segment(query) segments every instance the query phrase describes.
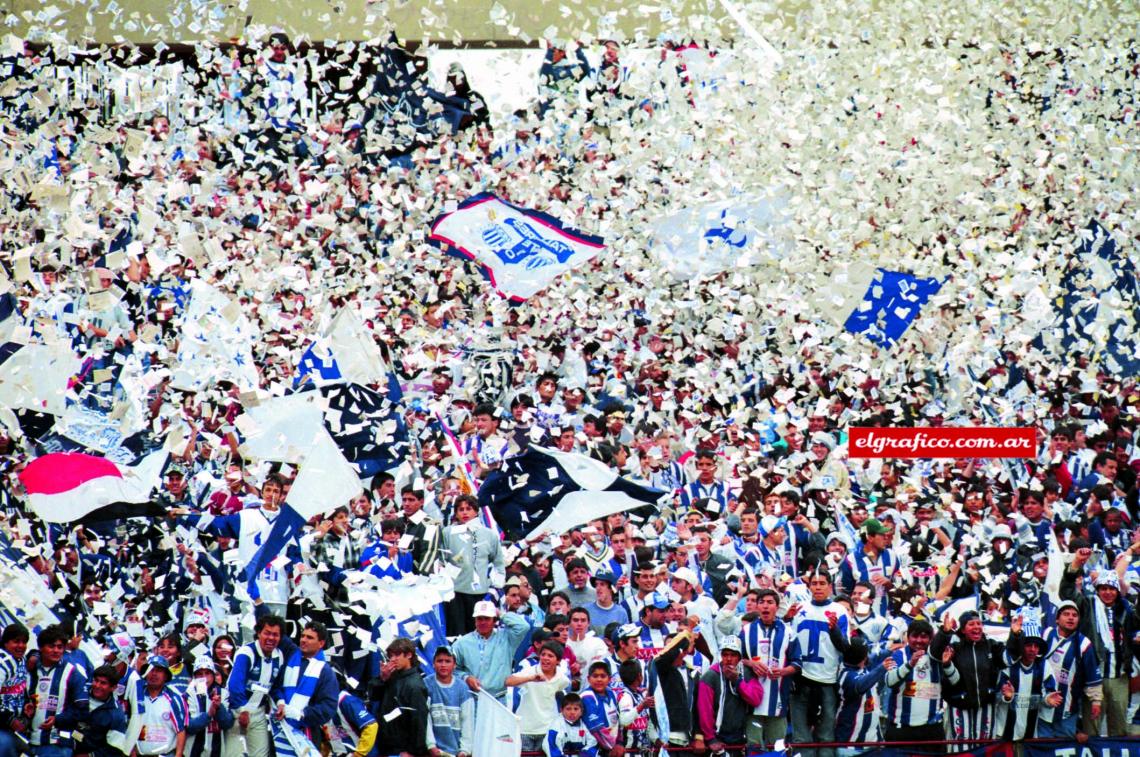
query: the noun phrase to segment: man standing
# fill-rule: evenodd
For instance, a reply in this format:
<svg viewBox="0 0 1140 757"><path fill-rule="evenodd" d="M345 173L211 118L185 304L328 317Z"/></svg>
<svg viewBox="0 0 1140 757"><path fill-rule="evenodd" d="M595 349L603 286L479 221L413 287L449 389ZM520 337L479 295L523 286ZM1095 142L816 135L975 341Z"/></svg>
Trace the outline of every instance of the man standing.
<svg viewBox="0 0 1140 757"><path fill-rule="evenodd" d="M84 675L76 665L62 661L68 638L67 632L59 624L42 629L37 637L40 656L38 664L29 673L28 687L30 698L24 714L30 718L28 739L34 754L49 757L61 757L72 754L75 745L70 733L77 727L80 714L88 709L88 697Z"/></svg>
<svg viewBox="0 0 1140 757"><path fill-rule="evenodd" d="M277 474L271 474L261 488L262 502L261 507L249 507L232 515L217 517L207 514L185 516L181 521L184 525L206 531L216 536L236 539L239 565L248 565L269 536L284 500L285 480ZM268 605L274 614L284 616L290 593L289 577L286 571L269 564L261 571L256 580L256 588L261 600ZM299 565L300 552L295 547L291 547L292 555Z"/></svg>
<svg viewBox="0 0 1140 757"><path fill-rule="evenodd" d="M492 577L504 573L504 556L499 535L479 522L477 500L469 495L460 495L454 503L454 523L445 530L443 540L446 559L460 570L454 577L455 597L445 605L447 628L449 636L459 636L474 631L472 612L475 606L492 586Z"/></svg>
<svg viewBox="0 0 1140 757"><path fill-rule="evenodd" d="M237 721L227 734L225 741L227 757L268 757L269 743L267 716L270 700L270 692L284 663L284 655L278 647L284 633L284 621L280 616L266 615L259 619L255 627L255 641L242 647L236 652L227 685L230 706L236 714Z"/></svg>
<svg viewBox="0 0 1140 757"><path fill-rule="evenodd" d="M831 577L825 569L818 568L808 575L808 586L812 599L810 603L801 607L793 621L793 626L800 648L801 670L795 682L791 711L794 742L798 743L833 742L838 704L837 682L848 635L848 617L843 607L832 599ZM804 757L834 757L835 751L832 747L818 750L808 749L800 750Z"/></svg>
<svg viewBox="0 0 1140 757"><path fill-rule="evenodd" d="M427 516L423 510L425 498L424 491L413 486L405 486L401 491L403 515L407 524L406 534L412 536L412 550L415 572L420 575L431 575L439 558L442 531L439 522Z"/></svg>
<svg viewBox="0 0 1140 757"><path fill-rule="evenodd" d="M489 601L478 602L473 613L476 630L457 639L452 647L459 675L474 693L484 689L501 701L506 691L505 680L511 671L514 653L530 627L526 620L514 612L505 613L502 618L502 625L496 628L499 612L494 603Z"/></svg>
<svg viewBox="0 0 1140 757"><path fill-rule="evenodd" d="M747 741L751 744L761 744L766 750L772 750L776 742L785 738L787 733L787 719L792 678L801 670L799 639L778 616L780 597L774 589L761 589L756 593L757 618L745 627L740 635L742 646L742 664L753 673L763 686L763 695L747 726Z"/></svg>
<svg viewBox="0 0 1140 757"><path fill-rule="evenodd" d="M427 689L417 668L415 644L410 639L400 638L390 643L386 650L388 661L381 667L380 680L374 689L372 701L377 703L380 728L378 734L376 752L381 755L409 754L414 755L428 755L427 734L430 706Z"/></svg>
<svg viewBox="0 0 1140 757"><path fill-rule="evenodd" d="M982 619L976 611L962 613L956 625L949 613L944 619L941 631L935 635L930 647L930 654L936 659L941 659L945 650L951 649L953 663L961 679L960 684L944 695L949 706L947 736L951 739L989 740L993 738L995 703L999 675L1005 667L1005 646L985 637ZM1019 615L1011 622L1011 633L1020 633L1022 619ZM955 628L959 627L958 640L952 643L950 636Z"/></svg>
<svg viewBox="0 0 1140 757"><path fill-rule="evenodd" d="M870 518L863 525L863 540L840 566L840 574L843 591L850 595L853 591L857 582L868 582L876 589L877 601L874 608L879 615L885 616L889 611L887 590L896 578L899 568L899 559L890 547L892 531L876 518Z"/></svg>
<svg viewBox="0 0 1140 757"><path fill-rule="evenodd" d="M1080 629L1082 634L1093 642L1097 655L1103 680L1103 708L1109 737L1126 736L1128 728L1129 678L1132 669L1134 637L1140 630L1140 620L1129 603L1121 597L1118 578L1115 572L1104 568L1098 573L1095 582L1095 597L1090 597L1076 592L1076 579L1092 555L1091 548L1077 549L1073 562L1063 573L1059 592L1061 599L1074 602L1080 613ZM1082 730L1090 734L1099 734L1101 713L1095 710L1091 701L1085 703Z"/></svg>
<svg viewBox="0 0 1140 757"><path fill-rule="evenodd" d="M948 646L941 661L934 661L927 652L933 633L933 627L925 619L912 622L907 631L907 647L892 653L895 667L886 673L887 697L887 741L940 741L944 739L942 719L943 684L955 685L959 679L956 669L949 664L952 651Z"/></svg>
<svg viewBox="0 0 1140 757"><path fill-rule="evenodd" d="M1037 736L1043 738L1076 739L1079 708L1081 701L1087 701L1091 721L1097 721L1101 717L1103 694L1101 669L1093 642L1080 631L1080 615L1076 604L1071 601L1062 601L1057 608L1055 624L1045 629L1042 647L1045 652L1046 672L1056 683L1063 700L1051 713L1043 713L1038 721ZM1017 637L1011 636L1010 653L1017 656L1021 653Z"/></svg>
<svg viewBox="0 0 1140 757"><path fill-rule="evenodd" d="M282 639L282 650L286 661L272 694L277 704L276 718L286 720L317 745L320 740L320 728L331 721L336 712L339 689L333 669L325 662L323 650L327 643L327 631L323 624L313 620L303 628L297 645L287 638Z"/></svg>
<svg viewBox="0 0 1140 757"><path fill-rule="evenodd" d="M137 682L141 691L135 691L128 699L129 718L127 732L127 746L131 754L170 757L182 757L186 738L187 713L184 698L168 686L172 676L167 659L159 654L150 658L142 680Z"/></svg>
<svg viewBox="0 0 1140 757"><path fill-rule="evenodd" d="M698 685L697 694L698 727L707 746L714 755L724 752L726 744L736 744L744 742L750 714L761 702L763 691L762 682L756 678L744 675L744 669L739 665L742 658L740 638L732 636L723 640L720 651L720 661L703 674Z"/></svg>

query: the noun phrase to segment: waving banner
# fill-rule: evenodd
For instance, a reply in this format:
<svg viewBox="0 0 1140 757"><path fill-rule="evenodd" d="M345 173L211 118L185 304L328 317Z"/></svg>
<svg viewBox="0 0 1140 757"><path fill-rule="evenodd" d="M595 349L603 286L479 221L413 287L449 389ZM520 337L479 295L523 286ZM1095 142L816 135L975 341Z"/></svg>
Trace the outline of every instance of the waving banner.
<svg viewBox="0 0 1140 757"><path fill-rule="evenodd" d="M447 246L452 254L471 260L480 265L485 275L499 294L515 302L522 302L546 288L557 276L572 270L593 259L604 249L603 240L566 228L556 219L543 213L512 205L491 194L483 193L470 198L458 206L456 210L439 217L432 226L429 239Z"/></svg>

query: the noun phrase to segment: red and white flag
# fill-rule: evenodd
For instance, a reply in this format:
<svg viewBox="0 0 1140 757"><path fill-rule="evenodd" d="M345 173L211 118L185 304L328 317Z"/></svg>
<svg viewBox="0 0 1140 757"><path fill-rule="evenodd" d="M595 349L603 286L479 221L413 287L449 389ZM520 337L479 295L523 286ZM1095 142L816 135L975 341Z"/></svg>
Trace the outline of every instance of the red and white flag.
<svg viewBox="0 0 1140 757"><path fill-rule="evenodd" d="M80 520L96 520L153 514L153 508L129 506L149 505L153 490L159 485L168 454L162 450L146 456L135 466L120 465L102 457L80 453L53 453L36 458L18 475L26 491L31 509L45 522L68 523Z"/></svg>

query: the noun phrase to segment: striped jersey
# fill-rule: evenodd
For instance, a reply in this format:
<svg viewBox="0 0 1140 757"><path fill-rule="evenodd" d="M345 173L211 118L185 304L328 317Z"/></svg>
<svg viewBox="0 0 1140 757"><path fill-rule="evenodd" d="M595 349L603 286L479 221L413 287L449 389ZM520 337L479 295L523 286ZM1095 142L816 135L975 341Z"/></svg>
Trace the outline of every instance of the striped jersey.
<svg viewBox="0 0 1140 757"><path fill-rule="evenodd" d="M886 700L886 712L889 722L896 727L922 726L942 722L943 681L952 685L957 683L959 677L956 669L952 667L945 669L933 660L930 654L924 654L912 668L910 662L913 652L907 647L896 651L892 655L897 667L887 672L885 679L888 689Z"/></svg>
<svg viewBox="0 0 1140 757"><path fill-rule="evenodd" d="M1079 689L1100 684L1102 680L1100 665L1092 642L1079 631L1075 631L1068 637L1061 637L1056 628L1051 626L1045 629L1044 633L1046 670L1056 683L1056 690L1060 692L1063 698L1061 706L1055 709L1052 723L1056 723L1065 717L1079 711L1078 706L1084 692Z"/></svg>
<svg viewBox="0 0 1140 757"><path fill-rule="evenodd" d="M759 619L752 622L740 632L743 657L763 664L770 669L776 667L801 666L799 642L787 624L778 618L770 625L765 625ZM760 705L755 708L754 714L771 717L781 717L787 714L790 694L791 676L777 679L762 679L763 693Z"/></svg>
<svg viewBox="0 0 1140 757"><path fill-rule="evenodd" d="M876 690L888 671L879 663L887 656L883 653L868 660L865 669L845 665L839 676L839 695L835 736L835 741L856 742L881 741L880 728L881 712Z"/></svg>

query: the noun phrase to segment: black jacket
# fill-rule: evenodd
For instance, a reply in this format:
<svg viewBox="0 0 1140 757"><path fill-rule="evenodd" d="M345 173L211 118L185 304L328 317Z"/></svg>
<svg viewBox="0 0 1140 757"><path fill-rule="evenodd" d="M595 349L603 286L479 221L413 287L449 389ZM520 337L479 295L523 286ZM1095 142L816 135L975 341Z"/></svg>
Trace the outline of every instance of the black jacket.
<svg viewBox="0 0 1140 757"><path fill-rule="evenodd" d="M379 725L376 744L378 754L396 754L405 751L415 755L425 755L428 751L426 740L429 707L428 692L418 668L414 666L410 669L394 672L386 682L378 679L373 683L373 713ZM386 717L395 710L400 714L389 721Z"/></svg>
<svg viewBox="0 0 1140 757"><path fill-rule="evenodd" d="M944 683L944 697L951 706L960 709L975 709L994 703L998 688L998 678L1005 665L1004 661L1005 645L984 637L975 644L960 636L952 642L952 636L939 630L932 640L929 652L932 658L940 662L943 652L950 645L955 651L952 661L960 676L958 684L950 686Z"/></svg>

